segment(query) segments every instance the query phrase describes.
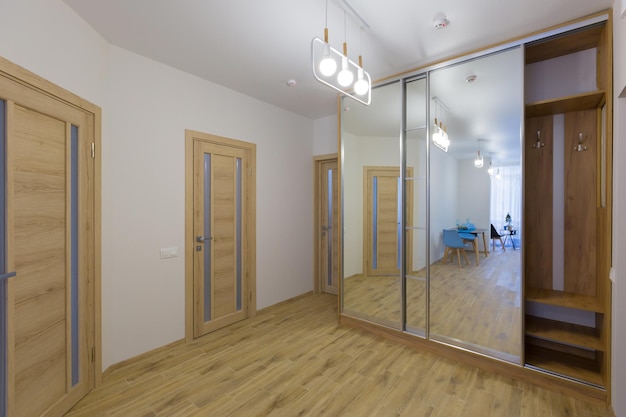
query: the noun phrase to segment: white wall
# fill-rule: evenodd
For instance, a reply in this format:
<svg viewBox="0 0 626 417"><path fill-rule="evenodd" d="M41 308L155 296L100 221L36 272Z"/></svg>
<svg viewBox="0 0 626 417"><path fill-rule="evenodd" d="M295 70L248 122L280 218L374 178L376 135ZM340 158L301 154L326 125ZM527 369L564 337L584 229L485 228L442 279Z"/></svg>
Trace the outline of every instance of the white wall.
<svg viewBox="0 0 626 417"><path fill-rule="evenodd" d="M62 86L72 92L102 107L106 99L108 71L108 58L109 44L60 0L0 0L0 34L2 38L0 45L0 56L5 58L39 75L44 75L47 80Z"/></svg>
<svg viewBox="0 0 626 417"><path fill-rule="evenodd" d="M626 19L619 16L624 0L615 0L614 7L614 90L616 95L614 113L614 172L613 253L613 266L615 274L615 282L613 286L613 309L612 316L613 320L612 339L612 406L617 417L626 417L626 301L626 259L624 255L626 251L626 224L623 220L626 216L626 98L616 98L626 86Z"/></svg>
<svg viewBox="0 0 626 417"><path fill-rule="evenodd" d="M0 55L99 105L103 111L103 216L102 291L103 365L105 369L112 364L184 337L184 132L186 128L257 143L257 306L263 308L312 289L312 192L313 121L277 108L139 56L109 45L60 0L0 0ZM179 258L159 260L159 247L179 246Z"/></svg>
<svg viewBox="0 0 626 417"><path fill-rule="evenodd" d="M314 121L313 136L313 155L338 154L338 118L335 114L327 117L318 119Z"/></svg>
<svg viewBox="0 0 626 417"><path fill-rule="evenodd" d="M481 168L475 168L473 159L466 159L458 162L458 170L457 213L456 218L461 222L466 222L467 218L478 228L489 229L490 225L490 209L491 177L487 174L488 165L486 164Z"/></svg>
<svg viewBox="0 0 626 417"><path fill-rule="evenodd" d="M184 128L257 143L257 302L260 309L312 289L312 194L312 150L313 122L121 49L114 47L111 54L111 67L110 112L113 122L111 139L113 143L112 164L115 168L111 178L114 185L112 218L113 268L107 284L104 316L106 322L115 323L115 327L107 329L106 337L112 341L109 355L114 363L124 358L184 337ZM178 246L180 257L173 259L159 260L159 247Z"/></svg>
<svg viewBox="0 0 626 417"><path fill-rule="evenodd" d="M458 161L450 156L446 153L433 146L431 154L430 175L431 192L430 197L430 225L431 229L430 244L430 263L434 262L438 260L442 257L444 252L443 237L443 228L455 227L455 222L458 215L457 208L459 172ZM465 219L459 219L459 221L465 221Z"/></svg>

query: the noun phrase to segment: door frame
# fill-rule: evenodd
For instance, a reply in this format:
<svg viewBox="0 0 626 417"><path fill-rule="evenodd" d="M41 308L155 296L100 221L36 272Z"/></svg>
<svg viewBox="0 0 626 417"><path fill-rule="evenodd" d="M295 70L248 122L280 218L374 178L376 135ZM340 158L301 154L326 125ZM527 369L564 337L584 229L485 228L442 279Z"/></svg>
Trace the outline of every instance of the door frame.
<svg viewBox="0 0 626 417"><path fill-rule="evenodd" d="M87 302L88 310L85 316L88 323L88 344L89 368L87 385L90 391L102 383L102 364L101 297L101 254L102 250L101 237L102 200L101 195L101 174L102 170L101 155L101 141L102 120L100 107L74 94L30 71L0 56L0 76L19 82L34 93L45 95L85 113L92 118L92 148L93 170L92 180L93 192L93 224L92 241L87 245L90 250L92 261L88 267L88 275L84 280L87 285Z"/></svg>
<svg viewBox="0 0 626 417"><path fill-rule="evenodd" d="M337 174L338 188L340 187L339 167L338 154L326 154L313 157L314 171L313 175L314 179L313 194L313 199L314 203L313 212L314 216L313 221L313 252L313 289L314 293L322 293L320 263L320 250L321 240L320 236L321 220L321 214L320 205L322 200L321 195L322 189L321 178L322 164L325 162L338 162L338 170ZM341 215L341 210L339 204L339 197L337 199L339 217ZM339 275L338 280L338 290L339 292L341 278ZM335 244L340 245L340 236Z"/></svg>
<svg viewBox="0 0 626 417"><path fill-rule="evenodd" d="M194 299L194 250L195 244L193 228L194 222L194 197L193 193L194 187L193 180L194 158L194 141L200 141L217 145L243 149L249 159L248 176L248 210L245 214L248 227L244 239L243 245L248 252L246 257L248 274L244 278L247 282L248 294L244 295L248 297L248 317L256 316L256 144L186 129L185 134L185 263L185 339L187 343L194 341L194 311L193 307Z"/></svg>

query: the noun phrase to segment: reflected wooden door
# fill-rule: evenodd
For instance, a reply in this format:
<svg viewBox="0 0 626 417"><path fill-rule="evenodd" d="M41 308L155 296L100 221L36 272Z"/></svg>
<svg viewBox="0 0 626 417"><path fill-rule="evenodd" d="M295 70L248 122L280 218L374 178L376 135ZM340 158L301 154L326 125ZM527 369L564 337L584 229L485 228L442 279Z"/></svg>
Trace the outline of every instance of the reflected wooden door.
<svg viewBox="0 0 626 417"><path fill-rule="evenodd" d="M249 287L246 236L249 227L246 215L249 203L248 182L250 167L246 149L194 140L193 147L193 175L194 215L193 222L194 256L193 267L194 305L194 338L249 317L249 302L252 295Z"/></svg>
<svg viewBox="0 0 626 417"><path fill-rule="evenodd" d="M402 218L400 196L401 196L400 171L398 167L364 167L364 206L365 210L364 217L365 242L364 253L364 269L367 275L399 275L401 263ZM412 196L407 196L407 224L411 224L412 212ZM407 169L407 176L412 176L412 169ZM407 270L411 271L411 266L407 264Z"/></svg>
<svg viewBox="0 0 626 417"><path fill-rule="evenodd" d="M336 161L323 161L321 165L319 182L321 190L320 193L320 220L321 226L320 253L320 266L321 288L322 292L334 294L338 294L339 260L339 247L338 240L339 236L338 217L338 162Z"/></svg>
<svg viewBox="0 0 626 417"><path fill-rule="evenodd" d="M7 400L0 411L0 416L25 417L62 415L92 388L94 375L93 354L93 295L89 287L93 282L93 216L94 208L92 143L93 137L93 117L89 114L2 77L0 84L6 124L3 128L6 153L0 152L6 164L6 183L2 239L6 242L4 270L15 271L16 276L2 282L5 301L0 318L5 323L2 358L6 363L2 396Z"/></svg>

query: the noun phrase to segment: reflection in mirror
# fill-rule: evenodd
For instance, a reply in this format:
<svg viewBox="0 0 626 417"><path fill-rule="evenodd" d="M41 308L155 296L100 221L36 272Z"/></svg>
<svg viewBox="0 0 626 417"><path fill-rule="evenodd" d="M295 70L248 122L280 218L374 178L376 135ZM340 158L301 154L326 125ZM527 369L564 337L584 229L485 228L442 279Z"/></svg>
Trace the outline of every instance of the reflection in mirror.
<svg viewBox="0 0 626 417"><path fill-rule="evenodd" d="M427 202L426 174L427 170L426 91L426 77L417 79L406 82L406 111L405 144L404 151L407 171L405 179L407 206L407 217L405 221L406 253L406 273L405 277L406 293L406 330L412 333L425 336L427 313L426 299L427 291L426 285L427 273L427 218L426 214Z"/></svg>
<svg viewBox="0 0 626 417"><path fill-rule="evenodd" d="M349 315L362 318L394 328L401 329L401 283L400 279L401 243L400 214L400 165L401 87L400 81L372 89L372 104L366 107L347 97L343 97L341 124L342 166L343 254L343 312Z"/></svg>
<svg viewBox="0 0 626 417"><path fill-rule="evenodd" d="M430 338L510 361L520 363L522 341L520 245L521 217L521 177L520 164L523 97L523 53L520 47L433 71L430 75L430 114L433 128L435 116L446 128L450 143L447 153L435 146L430 146L430 289L429 334ZM497 233L503 235L504 246L497 240L497 246L492 246L492 225ZM482 167L476 162L480 153L483 159ZM507 223L506 214L511 214L512 221ZM493 174L488 173L491 165Z"/></svg>

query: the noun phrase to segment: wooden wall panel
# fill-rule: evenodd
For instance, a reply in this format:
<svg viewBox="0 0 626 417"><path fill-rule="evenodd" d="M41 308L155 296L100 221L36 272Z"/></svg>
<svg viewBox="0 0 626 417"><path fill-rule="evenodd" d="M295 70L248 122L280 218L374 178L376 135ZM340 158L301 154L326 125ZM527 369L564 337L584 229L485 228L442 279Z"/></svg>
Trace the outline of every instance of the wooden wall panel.
<svg viewBox="0 0 626 417"><path fill-rule="evenodd" d="M553 241L552 230L553 204L552 200L553 190L553 117L549 116L529 118L526 120L524 154L525 152L524 169L525 174L524 195L524 230L523 237L524 245L525 282L527 287L534 288L552 289L552 269ZM533 147L537 142L537 132L540 132L540 139L544 146L539 148Z"/></svg>
<svg viewBox="0 0 626 417"><path fill-rule="evenodd" d="M564 243L565 263L564 267L565 291L580 294L596 296L597 231L596 222L597 182L597 113L595 109L565 113L565 209L564 218L565 230ZM578 152L579 134L583 135L582 150Z"/></svg>

